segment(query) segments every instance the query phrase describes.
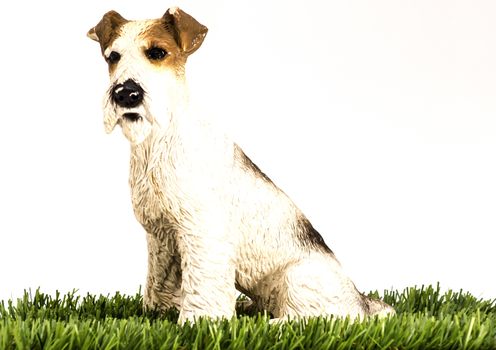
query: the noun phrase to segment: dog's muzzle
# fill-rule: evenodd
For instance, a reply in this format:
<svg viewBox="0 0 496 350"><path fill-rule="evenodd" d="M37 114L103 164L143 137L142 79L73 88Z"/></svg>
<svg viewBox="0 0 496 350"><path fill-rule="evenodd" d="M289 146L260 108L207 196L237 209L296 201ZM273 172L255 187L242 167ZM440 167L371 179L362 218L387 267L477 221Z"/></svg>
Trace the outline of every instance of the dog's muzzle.
<svg viewBox="0 0 496 350"><path fill-rule="evenodd" d="M130 79L121 84L117 84L112 90L112 100L119 106L125 108L132 108L136 107L142 103L143 99L144 91L141 86L131 79Z"/></svg>

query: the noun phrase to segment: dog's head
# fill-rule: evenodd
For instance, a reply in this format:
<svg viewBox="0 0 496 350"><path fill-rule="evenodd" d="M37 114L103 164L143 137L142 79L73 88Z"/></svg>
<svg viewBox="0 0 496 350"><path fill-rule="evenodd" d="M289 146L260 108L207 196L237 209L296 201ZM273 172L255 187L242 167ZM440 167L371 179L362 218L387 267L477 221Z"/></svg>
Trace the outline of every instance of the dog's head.
<svg viewBox="0 0 496 350"><path fill-rule="evenodd" d="M111 11L105 14L100 22L87 33L90 38L100 43L102 53L109 66L110 88L104 98L104 120L105 130L110 133L117 123L121 126L124 134L132 144L138 144L146 138L154 127L162 128L167 127L171 116L187 99L184 77L184 68L187 57L200 47L208 30L192 17L178 8L170 8L160 19L136 21L128 21L115 11Z"/></svg>

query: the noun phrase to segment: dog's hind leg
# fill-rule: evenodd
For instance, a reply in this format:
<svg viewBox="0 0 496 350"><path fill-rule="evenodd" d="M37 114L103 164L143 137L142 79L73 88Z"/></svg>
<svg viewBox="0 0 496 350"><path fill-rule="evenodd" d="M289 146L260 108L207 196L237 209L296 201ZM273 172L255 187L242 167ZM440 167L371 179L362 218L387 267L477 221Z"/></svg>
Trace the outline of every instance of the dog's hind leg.
<svg viewBox="0 0 496 350"><path fill-rule="evenodd" d="M172 235L162 235L147 233L148 255L148 269L147 280L144 295L144 307L147 309L156 309L163 311L173 307L180 309L181 300L180 299L181 273L180 258L177 252L176 246Z"/></svg>
<svg viewBox="0 0 496 350"><path fill-rule="evenodd" d="M334 257L320 254L313 254L298 262L289 266L285 272L280 291L276 317L280 319L331 315L355 318L364 316L368 314L368 307L362 294L358 292L351 280L343 273L340 265Z"/></svg>

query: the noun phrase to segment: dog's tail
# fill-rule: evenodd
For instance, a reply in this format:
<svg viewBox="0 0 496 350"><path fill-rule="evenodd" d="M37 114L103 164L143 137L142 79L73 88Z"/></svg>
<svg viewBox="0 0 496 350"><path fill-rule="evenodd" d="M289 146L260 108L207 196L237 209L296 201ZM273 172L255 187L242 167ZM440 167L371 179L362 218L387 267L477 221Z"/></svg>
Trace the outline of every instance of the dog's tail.
<svg viewBox="0 0 496 350"><path fill-rule="evenodd" d="M395 315L396 313L393 307L382 301L381 300L372 298L368 296L362 294L365 309L367 314L371 316L377 316L381 318L390 315Z"/></svg>

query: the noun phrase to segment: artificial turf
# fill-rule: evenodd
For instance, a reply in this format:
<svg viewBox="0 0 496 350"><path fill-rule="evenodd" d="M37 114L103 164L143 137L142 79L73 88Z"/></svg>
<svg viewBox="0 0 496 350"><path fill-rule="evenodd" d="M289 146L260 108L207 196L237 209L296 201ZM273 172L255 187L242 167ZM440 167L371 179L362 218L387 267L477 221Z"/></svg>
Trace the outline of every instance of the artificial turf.
<svg viewBox="0 0 496 350"><path fill-rule="evenodd" d="M144 312L142 308L142 295L125 296L118 293L113 296L78 296L76 292L53 296L37 291L33 293L25 292L24 296L14 301L9 300L0 303L0 349L245 349L249 350L262 349L496 349L496 301L479 299L466 292L441 292L439 286L407 288L403 291L386 291L380 296L397 310L397 315L383 319L373 318L362 320L353 320L341 318L315 318L278 324L269 324L267 315L239 315L231 320L221 320L215 321L203 319L194 324L176 325L177 311L171 310L165 314L150 311Z"/></svg>

